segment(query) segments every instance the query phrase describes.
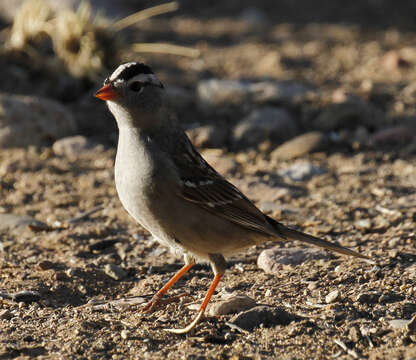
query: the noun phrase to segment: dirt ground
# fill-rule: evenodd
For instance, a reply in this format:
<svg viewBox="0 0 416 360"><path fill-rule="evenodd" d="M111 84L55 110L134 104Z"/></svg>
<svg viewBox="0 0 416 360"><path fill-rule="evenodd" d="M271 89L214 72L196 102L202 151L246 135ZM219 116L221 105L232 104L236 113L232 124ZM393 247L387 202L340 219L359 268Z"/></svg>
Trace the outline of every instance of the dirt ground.
<svg viewBox="0 0 416 360"><path fill-rule="evenodd" d="M229 326L230 315L206 318L191 334L180 336L167 333L162 329L183 326L196 314L187 305L201 302L213 275L208 265L198 265L171 290L170 295L183 295L179 301L170 303L151 314L140 314L140 308L182 264L182 259L160 246L125 213L117 197L113 177L115 135L92 134L103 146L74 158L56 156L50 147L0 150L0 212L31 216L56 228L42 229L23 227L0 231L0 359L271 359L345 359L358 358L381 359L416 359L416 329L393 326L391 320L412 318L416 313L416 177L416 155L412 144L334 149L305 156L313 164L328 169L326 173L301 182L280 179L276 189L295 189L276 199L279 209L269 212L270 216L317 236L334 240L374 258L376 265L332 254L329 260L311 260L296 266L283 266L278 274L267 274L255 265L260 251L276 244L255 247L231 259L225 276L213 301L225 293L245 294L261 304L281 307L298 318L288 325L262 326L246 333ZM196 46L202 53L201 60L153 55L144 56L166 84L177 84L194 91L197 80L211 77L226 78L268 77L306 82L331 93L339 89L358 94L383 111L393 124L414 124L416 101L408 89L416 80L415 31L411 16L412 2L368 1L362 8L346 7L342 13L341 1L315 3L313 10L307 1L296 1L298 8L266 1L255 3L268 19L266 25L250 26L238 16L251 2L215 2L200 8L185 0L182 13L151 20L140 25L140 38L149 41L174 39L180 44ZM234 152L225 144L219 154L235 162L237 170L223 174L246 191L248 177L273 178L278 170L293 164L297 160L275 161L263 147ZM217 122L225 126L233 122L226 116L212 119L192 108L183 114L186 124ZM103 269L110 264L116 264L127 272L121 280L111 279ZM64 226L67 220L100 205L104 208L77 222ZM385 53L409 49L398 62L385 60ZM337 288L340 297L334 302L326 303L325 296ZM32 294L8 297L21 291L36 291ZM129 298L131 305L111 301ZM213 149L199 149L206 155L213 154ZM114 130L114 123L107 115L108 127ZM311 111L308 106L300 104L300 110ZM85 135L94 130L85 125ZM284 248L294 244L279 243Z"/></svg>

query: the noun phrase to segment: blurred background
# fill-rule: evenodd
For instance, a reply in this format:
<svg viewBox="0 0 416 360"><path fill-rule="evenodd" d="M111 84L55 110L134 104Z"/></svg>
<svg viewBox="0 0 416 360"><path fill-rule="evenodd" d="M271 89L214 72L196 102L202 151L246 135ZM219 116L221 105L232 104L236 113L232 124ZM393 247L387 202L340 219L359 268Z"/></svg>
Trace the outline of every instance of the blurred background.
<svg viewBox="0 0 416 360"><path fill-rule="evenodd" d="M143 61L151 65L167 87L173 106L198 146L232 149L262 145L264 150L271 151L283 142L303 133L318 131L330 140L330 145L356 149L371 146L404 146L404 151L413 151L414 106L416 50L414 46L414 12L416 5L412 1L364 0L345 3L341 1L259 1L254 5L249 1L161 3L152 1L94 1L90 2L34 0L29 1L3 0L0 5L1 23L1 42L0 65L3 71L0 87L4 98L15 100L14 94L45 97L60 104L68 119L56 122L52 113L51 126L45 125L33 135L31 121L18 121L0 140L2 146L50 145L60 137L76 134L99 138L99 142L114 142L115 125L105 108L92 95L102 81L120 62L134 60ZM30 136L21 133L27 126ZM248 137L247 130L257 130ZM49 103L44 106L50 110L54 107ZM37 99L25 99L29 101L44 101Z"/></svg>

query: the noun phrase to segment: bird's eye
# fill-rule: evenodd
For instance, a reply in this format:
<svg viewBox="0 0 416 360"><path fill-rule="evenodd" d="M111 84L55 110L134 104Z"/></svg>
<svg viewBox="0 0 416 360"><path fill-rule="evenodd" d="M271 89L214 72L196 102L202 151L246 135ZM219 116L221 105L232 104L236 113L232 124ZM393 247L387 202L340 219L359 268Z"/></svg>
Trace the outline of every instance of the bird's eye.
<svg viewBox="0 0 416 360"><path fill-rule="evenodd" d="M130 84L129 88L133 91L137 91L136 92L140 91L143 87L143 83L137 81Z"/></svg>

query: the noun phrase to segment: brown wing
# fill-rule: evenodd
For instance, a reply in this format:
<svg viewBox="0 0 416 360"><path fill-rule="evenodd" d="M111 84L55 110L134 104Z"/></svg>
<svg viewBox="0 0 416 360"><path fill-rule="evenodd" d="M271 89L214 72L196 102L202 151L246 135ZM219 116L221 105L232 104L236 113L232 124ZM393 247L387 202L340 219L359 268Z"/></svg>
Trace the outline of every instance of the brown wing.
<svg viewBox="0 0 416 360"><path fill-rule="evenodd" d="M259 232L265 235L276 236L276 230L269 224L265 215L233 185L227 181L212 168L193 147L188 138L183 144L183 148L174 157L174 161L179 173L181 181L181 191L180 196L189 201L199 205L206 210L211 212L245 228Z"/></svg>

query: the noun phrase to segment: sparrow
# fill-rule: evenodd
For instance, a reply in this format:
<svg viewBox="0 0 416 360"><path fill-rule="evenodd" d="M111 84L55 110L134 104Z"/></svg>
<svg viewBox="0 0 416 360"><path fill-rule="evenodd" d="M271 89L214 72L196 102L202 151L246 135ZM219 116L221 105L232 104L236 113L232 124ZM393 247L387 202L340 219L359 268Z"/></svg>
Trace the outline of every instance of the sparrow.
<svg viewBox="0 0 416 360"><path fill-rule="evenodd" d="M106 102L117 123L119 134L115 164L115 184L122 205L134 220L153 235L159 242L183 253L185 265L162 287L144 307L144 311L150 312L154 310L162 297L173 285L199 261L208 262L212 267L214 278L196 316L189 325L181 329L165 329L173 333L184 334L192 330L202 317L211 298L226 269L226 257L251 246L270 241L283 241L296 240L334 251L338 253L368 260L367 256L336 244L287 227L261 212L245 195L213 169L196 150L169 108L164 86L148 65L138 62L130 62L119 65L94 96Z"/></svg>

